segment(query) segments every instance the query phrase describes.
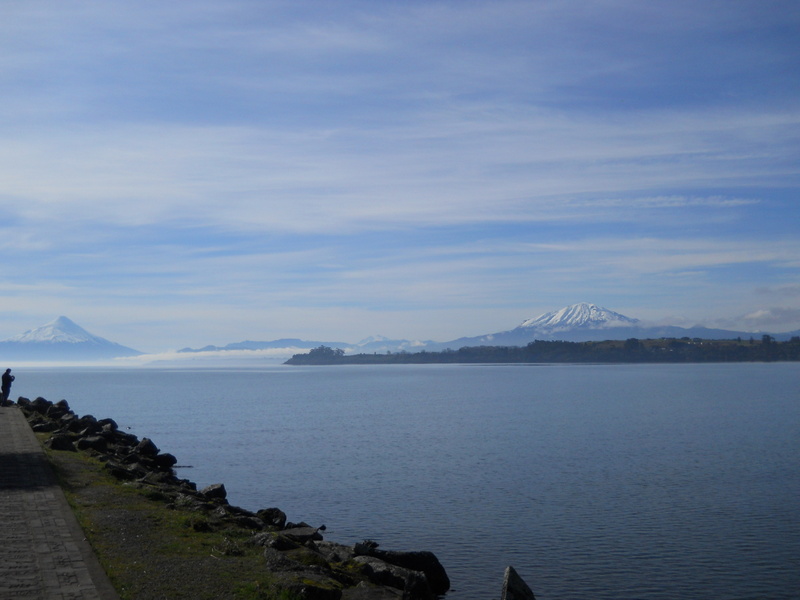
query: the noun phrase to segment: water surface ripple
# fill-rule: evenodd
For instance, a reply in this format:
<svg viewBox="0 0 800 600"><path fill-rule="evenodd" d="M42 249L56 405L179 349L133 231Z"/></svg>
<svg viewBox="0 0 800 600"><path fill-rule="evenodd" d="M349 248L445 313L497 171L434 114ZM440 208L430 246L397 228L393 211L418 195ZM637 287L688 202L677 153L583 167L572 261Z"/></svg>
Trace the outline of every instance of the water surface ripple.
<svg viewBox="0 0 800 600"><path fill-rule="evenodd" d="M180 473L202 485L224 481L232 503L252 509L279 506L293 519L328 525L327 538L348 544L369 537L392 549L432 549L452 576L451 600L497 599L504 566L513 564L541 600L672 600L676 598L781 599L800 598L800 364L739 364L735 365L483 366L266 367L262 369L192 370L18 369L13 394L69 400L76 413L111 417L192 467Z"/></svg>

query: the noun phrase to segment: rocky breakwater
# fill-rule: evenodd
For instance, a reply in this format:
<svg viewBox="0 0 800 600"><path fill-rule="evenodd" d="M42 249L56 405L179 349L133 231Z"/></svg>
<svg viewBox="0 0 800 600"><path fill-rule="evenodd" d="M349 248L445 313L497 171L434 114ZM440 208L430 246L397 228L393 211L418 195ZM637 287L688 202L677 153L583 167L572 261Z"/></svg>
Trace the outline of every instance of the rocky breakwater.
<svg viewBox="0 0 800 600"><path fill-rule="evenodd" d="M54 451L85 452L99 460L114 478L146 490L150 498L159 498L171 508L188 511L198 515L193 527L199 532L235 527L247 530L249 543L263 548L264 568L274 574L280 587L295 597L313 600L392 600L400 598L410 600L431 600L446 593L450 587L450 581L442 565L433 553L388 551L379 548L377 543L367 540L352 547L323 540L324 526L313 527L304 522L291 523L279 508L268 508L253 512L228 504L224 484L216 484L198 490L195 483L177 477L173 468L178 461L173 455L161 452L152 440L121 431L113 418L97 419L91 415L77 416L64 399L54 403L40 397L32 401L21 396L16 403L26 416L34 432L51 434L43 443Z"/></svg>

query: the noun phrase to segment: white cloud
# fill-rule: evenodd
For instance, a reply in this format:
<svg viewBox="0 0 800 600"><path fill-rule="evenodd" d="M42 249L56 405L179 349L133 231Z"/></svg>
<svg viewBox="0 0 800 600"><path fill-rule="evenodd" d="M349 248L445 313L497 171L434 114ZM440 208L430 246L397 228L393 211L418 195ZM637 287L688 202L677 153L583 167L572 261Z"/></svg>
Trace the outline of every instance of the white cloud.
<svg viewBox="0 0 800 600"><path fill-rule="evenodd" d="M301 348L288 346L284 348L275 348L255 350L222 350L195 352L185 352L169 351L115 359L115 364L126 366L157 366L161 364L178 365L187 367L196 366L207 366L216 362L230 366L232 362L239 361L258 364L262 363L266 360L282 362L296 354L309 352L307 348Z"/></svg>
<svg viewBox="0 0 800 600"><path fill-rule="evenodd" d="M792 307L774 307L770 308L761 308L733 317L709 318L706 323L712 327L719 327L757 333L767 332L772 333L783 333L800 329L800 308Z"/></svg>
<svg viewBox="0 0 800 600"><path fill-rule="evenodd" d="M192 5L111 2L19 3L5 7L0 40L0 234L6 264L0 276L0 306L17 317L47 320L58 314L95 319L98 330L122 332L121 343L146 349L178 344L226 343L256 332L313 335L312 327L339 334L443 337L484 333L578 300L679 312L707 304L744 313L762 304L764 293L790 299L800 260L793 230L800 125L791 44L773 24L798 18L796 9L772 13L749 1L718 10L696 3L591 1L578 4L516 1L391 3L205 1ZM740 288L765 291L747 307L731 299ZM395 331L375 331L390 313ZM464 318L446 328L447 313Z"/></svg>
<svg viewBox="0 0 800 600"><path fill-rule="evenodd" d="M724 140L690 141L709 129L708 117L700 115L690 123L665 117L658 128L641 129L636 118L614 127L567 119L556 125L545 114L530 121L485 118L478 123L424 121L403 129L287 132L240 127L104 127L104 131L77 129L0 142L0 174L4 183L0 205L28 220L143 225L182 221L248 230L314 232L349 231L409 225L431 225L586 218L585 210L593 210L607 219L626 219L626 210L704 206L722 209L746 205L755 199L708 196L630 195L635 192L686 187L701 190L721 182L757 185L785 169L785 161L771 160L781 143L779 130L791 132L797 121L792 117L779 118L759 135L775 135L774 141L755 144L747 132L745 115L730 115ZM763 156L741 159L731 142L732 137ZM619 192L631 197L612 200Z"/></svg>

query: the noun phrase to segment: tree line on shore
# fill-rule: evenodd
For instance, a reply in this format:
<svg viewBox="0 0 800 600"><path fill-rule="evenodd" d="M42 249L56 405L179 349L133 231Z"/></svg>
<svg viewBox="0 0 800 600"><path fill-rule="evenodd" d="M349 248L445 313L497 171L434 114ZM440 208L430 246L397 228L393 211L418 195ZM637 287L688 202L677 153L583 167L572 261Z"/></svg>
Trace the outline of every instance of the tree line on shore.
<svg viewBox="0 0 800 600"><path fill-rule="evenodd" d="M347 355L343 350L320 346L304 354L296 354L285 364L296 365L366 364L425 364L448 363L682 363L800 361L800 336L785 342L778 342L767 334L758 339L711 340L684 338L638 339L579 342L534 340L525 346L485 346L465 347L455 350L407 352L408 351Z"/></svg>

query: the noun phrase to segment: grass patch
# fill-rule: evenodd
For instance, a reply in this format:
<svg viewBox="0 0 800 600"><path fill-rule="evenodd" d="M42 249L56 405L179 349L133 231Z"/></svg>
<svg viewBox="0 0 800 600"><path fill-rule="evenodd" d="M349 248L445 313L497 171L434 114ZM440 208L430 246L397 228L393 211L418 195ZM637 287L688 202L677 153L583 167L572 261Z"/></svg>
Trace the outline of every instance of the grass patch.
<svg viewBox="0 0 800 600"><path fill-rule="evenodd" d="M103 470L102 463L83 453L47 451L63 490L99 560L123 600L290 600L280 584L284 580L269 571L263 556L263 548L247 543L252 532L244 529L231 528L217 529L205 515L188 509L172 508L165 501L168 497L159 491L119 482Z"/></svg>

